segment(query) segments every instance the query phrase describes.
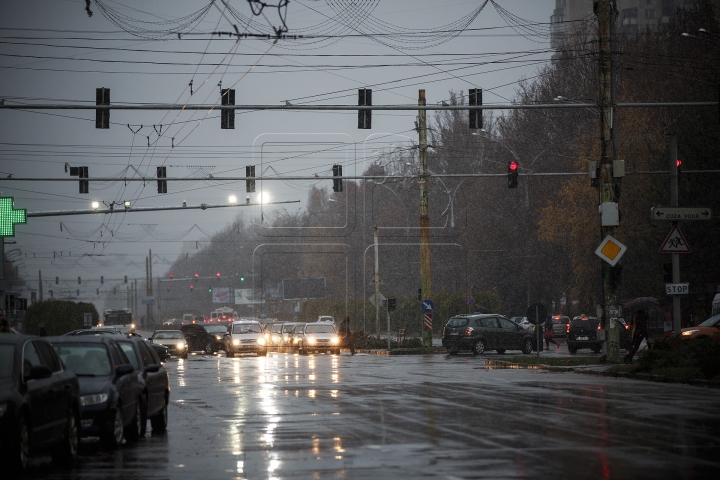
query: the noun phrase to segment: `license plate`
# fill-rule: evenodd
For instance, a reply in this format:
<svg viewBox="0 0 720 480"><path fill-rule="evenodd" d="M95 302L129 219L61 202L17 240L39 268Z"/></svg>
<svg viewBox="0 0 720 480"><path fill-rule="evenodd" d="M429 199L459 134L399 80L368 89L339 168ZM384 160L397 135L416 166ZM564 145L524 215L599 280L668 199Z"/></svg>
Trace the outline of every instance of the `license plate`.
<svg viewBox="0 0 720 480"><path fill-rule="evenodd" d="M575 340L583 341L585 341L589 340L589 337L585 336L580 336L575 338L577 339Z"/></svg>
<svg viewBox="0 0 720 480"><path fill-rule="evenodd" d="M459 332L451 332L450 335L459 335Z"/></svg>

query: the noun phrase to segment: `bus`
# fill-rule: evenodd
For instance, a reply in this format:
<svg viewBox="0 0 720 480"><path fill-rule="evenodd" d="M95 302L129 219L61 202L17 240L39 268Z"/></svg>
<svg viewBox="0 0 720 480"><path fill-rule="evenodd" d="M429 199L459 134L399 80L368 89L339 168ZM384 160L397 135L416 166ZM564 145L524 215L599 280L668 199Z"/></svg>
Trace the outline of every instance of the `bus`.
<svg viewBox="0 0 720 480"><path fill-rule="evenodd" d="M130 325L133 323L131 310L127 308L123 309L108 309L104 311L103 324L101 324L105 326L120 325Z"/></svg>

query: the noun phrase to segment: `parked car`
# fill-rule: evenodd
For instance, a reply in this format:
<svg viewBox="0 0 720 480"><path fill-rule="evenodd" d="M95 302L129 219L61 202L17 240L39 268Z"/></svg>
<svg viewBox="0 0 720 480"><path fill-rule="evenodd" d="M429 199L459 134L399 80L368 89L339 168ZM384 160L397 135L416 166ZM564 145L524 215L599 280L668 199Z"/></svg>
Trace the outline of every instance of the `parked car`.
<svg viewBox="0 0 720 480"><path fill-rule="evenodd" d="M111 335L99 335L95 336L69 336L47 337L66 367L76 374L79 382L81 410L81 436L99 436L103 445L114 449L122 443L123 438L129 442L135 442L140 438L142 425L141 400L141 388L134 368L118 343L123 337Z"/></svg>
<svg viewBox="0 0 720 480"><path fill-rule="evenodd" d="M224 337L224 347L227 357L233 357L238 353L255 353L259 356L265 356L267 353L267 347L260 323L256 321L241 320L231 322Z"/></svg>
<svg viewBox="0 0 720 480"><path fill-rule="evenodd" d="M524 329L528 330L532 328L533 324L525 317L513 316L515 317L510 317L510 320L519 325Z"/></svg>
<svg viewBox="0 0 720 480"><path fill-rule="evenodd" d="M62 336L86 335L123 335L120 331L112 329L95 330L91 329L77 329L66 333Z"/></svg>
<svg viewBox="0 0 720 480"><path fill-rule="evenodd" d="M318 352L325 351L336 354L340 354L340 339L333 324L324 322L317 322L315 323L309 323L296 326L294 336L295 343L300 354L306 354L310 352Z"/></svg>
<svg viewBox="0 0 720 480"><path fill-rule="evenodd" d="M156 330L149 339L151 343L163 345L168 348L168 353L172 355L177 355L184 359L187 359L188 351L188 347L186 339L182 331L178 330Z"/></svg>
<svg viewBox="0 0 720 480"><path fill-rule="evenodd" d="M155 343L148 342L148 344L152 349L158 356L161 362L165 362L170 359L171 356L169 352L167 346Z"/></svg>
<svg viewBox="0 0 720 480"><path fill-rule="evenodd" d="M495 314L462 314L450 318L443 330L442 345L452 354L456 353L461 350L470 350L475 354L482 354L489 350L495 350L499 353L503 353L507 350L520 350L527 355L533 351L533 338L531 332L506 318Z"/></svg>
<svg viewBox="0 0 720 480"><path fill-rule="evenodd" d="M168 373L162 365L159 357L153 350L148 342L140 338L127 336L127 338L117 342L135 370L141 390L141 436L146 435L147 420L150 419L154 432L165 432L167 425L167 409L170 391Z"/></svg>
<svg viewBox="0 0 720 480"><path fill-rule="evenodd" d="M202 351L206 354L212 354L220 350L224 349L223 337L227 331L227 327L220 324L191 324L180 327L180 331L183 332L188 344L188 351Z"/></svg>
<svg viewBox="0 0 720 480"><path fill-rule="evenodd" d="M597 332L601 327L599 319L595 317L583 316L574 317L567 331L567 337L566 341L568 350L571 354L575 354L579 349L588 348L594 353L599 353L602 348L602 341L597 340Z"/></svg>
<svg viewBox="0 0 720 480"><path fill-rule="evenodd" d="M569 324L570 324L570 318L567 316L555 315L552 316L553 330L553 335L556 337L566 337Z"/></svg>
<svg viewBox="0 0 720 480"><path fill-rule="evenodd" d="M81 412L79 383L75 374L64 367L51 345L46 340L24 335L0 335L0 444L4 471L21 475L26 468L31 455L44 450L51 452L54 462L62 464L72 464L77 454ZM5 478L14 478L12 474Z"/></svg>
<svg viewBox="0 0 720 480"><path fill-rule="evenodd" d="M709 318L698 325L693 327L683 328L681 331L681 338L690 339L699 339L706 338L716 340L720 340L720 314L718 314Z"/></svg>

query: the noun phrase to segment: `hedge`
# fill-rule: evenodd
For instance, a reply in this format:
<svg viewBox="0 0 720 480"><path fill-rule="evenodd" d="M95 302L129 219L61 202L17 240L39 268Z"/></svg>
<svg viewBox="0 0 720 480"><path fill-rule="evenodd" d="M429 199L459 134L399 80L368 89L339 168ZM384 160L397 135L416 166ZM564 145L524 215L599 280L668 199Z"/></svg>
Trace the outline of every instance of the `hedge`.
<svg viewBox="0 0 720 480"><path fill-rule="evenodd" d="M75 329L84 328L84 313L92 313L93 317L92 325L97 325L100 317L93 303L91 303L52 299L47 301L37 302L31 305L26 311L23 323L23 334L40 335L39 322L43 322L47 335L61 335Z"/></svg>

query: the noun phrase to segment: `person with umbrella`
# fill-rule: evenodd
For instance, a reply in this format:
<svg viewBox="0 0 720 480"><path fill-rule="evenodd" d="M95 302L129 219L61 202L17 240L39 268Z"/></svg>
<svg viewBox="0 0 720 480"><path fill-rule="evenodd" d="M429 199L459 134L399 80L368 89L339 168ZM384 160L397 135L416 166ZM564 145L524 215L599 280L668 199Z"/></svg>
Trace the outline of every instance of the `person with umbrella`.
<svg viewBox="0 0 720 480"><path fill-rule="evenodd" d="M632 327L632 333L631 348L629 352L625 355L624 360L625 363L631 363L635 354L638 350L643 339L645 339L649 350L650 346L647 329L648 327L649 316L647 310L643 309L644 310L639 310L634 313L631 321Z"/></svg>

